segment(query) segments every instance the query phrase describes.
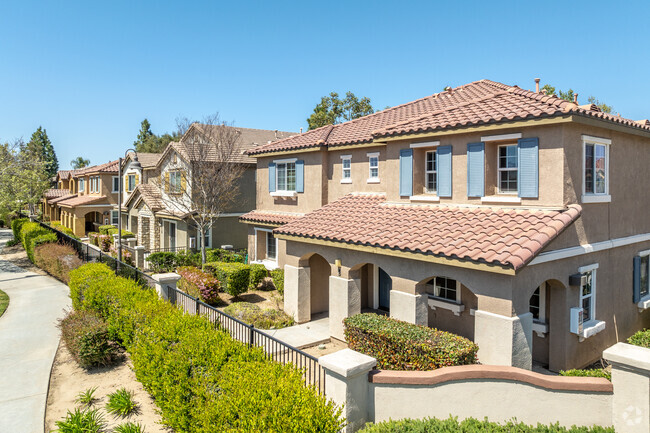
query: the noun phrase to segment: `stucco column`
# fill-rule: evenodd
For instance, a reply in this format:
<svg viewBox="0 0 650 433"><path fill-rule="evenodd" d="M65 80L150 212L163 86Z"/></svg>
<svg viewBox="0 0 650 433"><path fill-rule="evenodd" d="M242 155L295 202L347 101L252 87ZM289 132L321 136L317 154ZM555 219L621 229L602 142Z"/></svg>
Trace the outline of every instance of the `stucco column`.
<svg viewBox="0 0 650 433"><path fill-rule="evenodd" d="M357 284L357 280L344 278L336 276L329 276L329 322L330 336L345 342L343 319L361 312L361 295L359 286Z"/></svg>
<svg viewBox="0 0 650 433"><path fill-rule="evenodd" d="M368 374L376 365L376 359L349 349L345 349L319 358L319 363L325 370L325 396L343 409L342 415L346 418L347 423L341 432L354 432L363 427L368 420L369 388Z"/></svg>
<svg viewBox="0 0 650 433"><path fill-rule="evenodd" d="M155 274L151 277L156 281L155 286L157 292L160 297L165 300L169 300L169 294L168 287L176 288L176 284L178 280L180 280L181 276L175 273L166 273L162 274Z"/></svg>
<svg viewBox="0 0 650 433"><path fill-rule="evenodd" d="M603 352L603 358L612 365L612 381L614 392L612 403L612 419L616 432L635 433L650 433L650 349L623 343L618 343Z"/></svg>
<svg viewBox="0 0 650 433"><path fill-rule="evenodd" d="M510 317L481 310L475 310L475 332L474 341L479 347L478 358L481 363L487 365L501 365L512 366L530 370L532 366L532 326L533 320L532 313L526 313L518 316Z"/></svg>
<svg viewBox="0 0 650 433"><path fill-rule="evenodd" d="M301 323L310 321L311 317L310 279L310 267L296 267L289 265L285 265L284 270L285 274L284 289L284 309L287 314L293 317L296 322Z"/></svg>
<svg viewBox="0 0 650 433"><path fill-rule="evenodd" d="M144 252L145 247L143 246L135 246L134 249L134 260L136 267L140 269L145 269Z"/></svg>
<svg viewBox="0 0 650 433"><path fill-rule="evenodd" d="M77 217L78 216L73 215L73 231L76 236L81 237L85 236L85 218L82 219Z"/></svg>
<svg viewBox="0 0 650 433"><path fill-rule="evenodd" d="M397 290L390 290L390 317L400 320L419 325L428 325L427 297L423 295L415 295Z"/></svg>

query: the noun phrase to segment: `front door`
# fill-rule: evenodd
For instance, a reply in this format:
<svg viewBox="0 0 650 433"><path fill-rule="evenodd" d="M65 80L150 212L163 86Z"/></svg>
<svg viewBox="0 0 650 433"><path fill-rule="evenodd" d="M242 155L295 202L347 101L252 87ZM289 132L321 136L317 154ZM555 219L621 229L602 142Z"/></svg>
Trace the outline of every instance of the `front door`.
<svg viewBox="0 0 650 433"><path fill-rule="evenodd" d="M390 292L392 288L392 280L390 277L383 269L379 268L378 271L379 304L379 309L388 311L390 304Z"/></svg>
<svg viewBox="0 0 650 433"><path fill-rule="evenodd" d="M175 251L176 245L176 223L170 222L169 225L169 246L171 251Z"/></svg>

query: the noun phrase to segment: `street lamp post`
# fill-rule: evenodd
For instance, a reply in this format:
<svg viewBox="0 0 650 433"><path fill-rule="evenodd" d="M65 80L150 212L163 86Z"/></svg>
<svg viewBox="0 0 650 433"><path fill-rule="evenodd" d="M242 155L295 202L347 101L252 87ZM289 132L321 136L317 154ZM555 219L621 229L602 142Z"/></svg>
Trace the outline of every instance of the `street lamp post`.
<svg viewBox="0 0 650 433"><path fill-rule="evenodd" d="M118 172L119 176L118 205L118 240L119 244L118 249L118 261L121 262L122 260L122 219L121 214L122 202L123 180L123 170L122 168L123 158L120 156L119 161ZM136 149L129 149L125 151L125 159L127 156L129 151L133 151L134 155L133 160L132 167L136 169L141 169L142 167L138 160L137 153Z"/></svg>

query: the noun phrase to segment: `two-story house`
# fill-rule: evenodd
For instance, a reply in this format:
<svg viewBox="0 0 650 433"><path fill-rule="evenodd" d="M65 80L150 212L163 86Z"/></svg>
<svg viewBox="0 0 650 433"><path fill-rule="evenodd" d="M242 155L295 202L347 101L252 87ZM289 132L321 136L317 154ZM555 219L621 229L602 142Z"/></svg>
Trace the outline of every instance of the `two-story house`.
<svg viewBox="0 0 650 433"><path fill-rule="evenodd" d="M41 200L41 206L43 218L46 221L56 221L60 220L60 208L55 204L58 202L73 195L70 191L70 180L75 170L59 170L52 180L53 187L45 191Z"/></svg>
<svg viewBox="0 0 650 433"><path fill-rule="evenodd" d="M213 139L218 135L211 130L219 127L193 123L179 141L170 143L161 154L138 154L138 160L143 167L139 171L132 167L132 154L125 160L124 169L125 194L123 204L123 224L137 235L139 245L145 246L148 251L173 250L200 247L197 237L197 230L190 216L193 210L190 196L194 192L192 188L193 166L199 157L215 164L220 164L218 152L197 152L197 146L214 146ZM245 248L247 244L247 226L239 222L238 218L255 207L255 160L244 153L252 148L291 136L291 132L230 127L238 132L237 155L231 161L244 166L243 174L239 180L239 197L219 215L218 220L205 235L205 246L218 247L231 244L234 248Z"/></svg>
<svg viewBox="0 0 650 433"><path fill-rule="evenodd" d="M472 339L479 345L479 361L485 364L512 365L530 369L534 361L555 370L582 367L598 359L605 348L650 325L650 220L645 214L650 206L642 179L645 168L650 164L650 123L604 113L593 105L581 105L541 93L484 79L341 124L327 126L250 150L248 154L257 159L257 208L240 219L249 224L249 249L252 258L274 262L285 270L284 309L299 322L309 321L314 313L328 312L332 337L343 339L342 319L365 310L384 310L397 319L450 331Z"/></svg>

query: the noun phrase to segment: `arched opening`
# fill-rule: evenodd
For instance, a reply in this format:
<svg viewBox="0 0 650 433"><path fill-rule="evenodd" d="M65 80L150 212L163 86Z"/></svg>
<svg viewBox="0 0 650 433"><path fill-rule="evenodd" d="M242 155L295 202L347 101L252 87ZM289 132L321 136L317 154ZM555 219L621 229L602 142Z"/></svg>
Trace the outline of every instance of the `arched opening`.
<svg viewBox="0 0 650 433"><path fill-rule="evenodd" d="M377 285L378 287L378 309L386 311L390 311L390 292L392 289L392 280L388 273L384 271L381 267L377 267L378 271L377 273L378 281Z"/></svg>
<svg viewBox="0 0 650 433"><path fill-rule="evenodd" d="M555 295L560 300L558 294L565 293L565 287L559 280L551 279L543 282L532 291L528 301L529 311L533 316L532 358L534 365L544 368L549 368L550 360L550 351L552 334L551 330L553 323L551 316L551 304Z"/></svg>
<svg viewBox="0 0 650 433"><path fill-rule="evenodd" d="M311 315L327 312L329 311L329 279L331 272L330 264L321 256L317 254L314 254L309 257L308 264L310 271L310 299Z"/></svg>
<svg viewBox="0 0 650 433"><path fill-rule="evenodd" d="M85 216L85 233L96 231L98 231L98 227L102 224L102 214L98 212L94 211L92 212L88 212Z"/></svg>

